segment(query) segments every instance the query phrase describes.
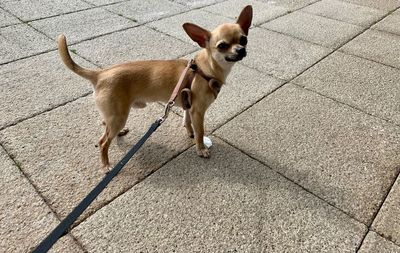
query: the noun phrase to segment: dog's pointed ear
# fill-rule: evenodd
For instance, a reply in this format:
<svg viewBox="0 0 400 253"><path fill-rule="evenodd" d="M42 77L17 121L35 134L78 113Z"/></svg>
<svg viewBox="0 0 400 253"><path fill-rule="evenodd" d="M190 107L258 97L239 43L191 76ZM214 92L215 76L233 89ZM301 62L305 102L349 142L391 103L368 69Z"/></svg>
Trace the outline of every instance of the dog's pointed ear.
<svg viewBox="0 0 400 253"><path fill-rule="evenodd" d="M246 36L247 34L248 36L248 31L251 25L253 13L252 7L251 5L247 5L241 12L237 20L237 24L239 24Z"/></svg>
<svg viewBox="0 0 400 253"><path fill-rule="evenodd" d="M189 36L192 40L198 43L200 47L205 48L206 48L208 40L209 42L211 35L211 34L209 31L194 24L190 23L186 23L182 25L185 31Z"/></svg>

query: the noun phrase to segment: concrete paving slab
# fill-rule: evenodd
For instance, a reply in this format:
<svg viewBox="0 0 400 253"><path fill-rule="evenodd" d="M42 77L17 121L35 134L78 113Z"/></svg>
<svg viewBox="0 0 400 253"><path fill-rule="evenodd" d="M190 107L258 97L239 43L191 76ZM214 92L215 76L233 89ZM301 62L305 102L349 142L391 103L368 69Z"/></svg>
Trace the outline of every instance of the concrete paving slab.
<svg viewBox="0 0 400 253"><path fill-rule="evenodd" d="M57 52L53 52L47 53L21 60L1 66L0 71L0 116L0 129L37 114L45 111L89 93L92 89L89 82L73 73L64 66ZM93 68L93 66L75 55L74 57L80 65Z"/></svg>
<svg viewBox="0 0 400 253"><path fill-rule="evenodd" d="M294 80L295 83L344 103L348 104L378 117L383 118L400 125L400 113L399 109L400 105L400 92L398 86L400 82L400 70L354 56L349 55L339 52L335 52L305 72Z"/></svg>
<svg viewBox="0 0 400 253"><path fill-rule="evenodd" d="M170 35L174 37L198 47L197 43L192 41L182 28L182 25L187 22L193 23L198 25L206 29L212 30L222 23L232 23L236 20L224 17L217 15L204 11L196 9L192 11L184 13L147 24L147 25L156 29L157 30Z"/></svg>
<svg viewBox="0 0 400 253"><path fill-rule="evenodd" d="M99 65L104 66L135 60L162 59L172 59L189 53L197 49L194 46L187 44L169 36L153 30L149 28L141 26L120 32L117 32L91 40L80 43L71 47L80 55Z"/></svg>
<svg viewBox="0 0 400 253"><path fill-rule="evenodd" d="M373 231L369 231L365 239L364 240L362 245L358 252L361 253L378 253L376 252L383 253L400 253L400 247L389 241L383 238L374 232Z"/></svg>
<svg viewBox="0 0 400 253"><path fill-rule="evenodd" d="M79 41L97 36L119 30L135 26L137 23L122 17L100 8L91 9L82 11L40 20L29 23L31 25L55 40L62 33L66 35L69 43L75 43Z"/></svg>
<svg viewBox="0 0 400 253"><path fill-rule="evenodd" d="M0 147L0 163L1 167L0 182L0 192L2 197L0 199L0 252L27 252L33 249L59 222L55 216L37 193L34 188L23 175L13 161L9 158L4 149ZM56 244L51 252L83 252L78 245L74 242L70 236L66 236Z"/></svg>
<svg viewBox="0 0 400 253"><path fill-rule="evenodd" d="M241 10L247 5L252 5L254 11L253 16L252 25L258 25L285 14L289 12L289 9L271 4L253 0L230 0L203 8L204 10L236 20L239 15Z"/></svg>
<svg viewBox="0 0 400 253"><path fill-rule="evenodd" d="M344 1L352 3L370 7L387 11L391 11L395 9L400 6L400 2L397 0L387 0L383 1L369 0L342 0Z"/></svg>
<svg viewBox="0 0 400 253"><path fill-rule="evenodd" d="M21 168L49 202L48 203L61 217L65 217L92 188L100 181L104 174L101 168L99 150L96 146L103 131L99 114L95 107L92 97L90 96L78 100L10 127L0 132L0 141L15 159L21 164ZM82 216L81 219L98 209L135 184L164 163L184 150L192 144L192 140L188 138L180 117L171 115L160 129L153 135L132 160ZM143 110L132 110L127 125L131 130L127 136L114 140L110 148L110 160L113 164L117 163L130 148L134 144L142 137L152 123L163 114L163 108L159 105L155 104ZM196 153L192 152L193 159L197 159Z"/></svg>
<svg viewBox="0 0 400 253"><path fill-rule="evenodd" d="M400 68L400 36L395 35L379 31L373 30L367 30L367 31L354 39L342 47L341 50L359 56L376 61L398 68Z"/></svg>
<svg viewBox="0 0 400 253"><path fill-rule="evenodd" d="M130 0L84 0L87 2L92 4L96 6L99 6L111 4L122 2L128 1Z"/></svg>
<svg viewBox="0 0 400 253"><path fill-rule="evenodd" d="M188 9L186 6L165 0L158 0L156 5L154 2L148 1L135 0L131 0L131 1L119 3L107 6L106 9L141 23L157 20L167 16L170 16Z"/></svg>
<svg viewBox="0 0 400 253"><path fill-rule="evenodd" d="M248 56L243 61L244 64L261 71L275 76L279 78L288 80L294 77L331 52L331 49L330 49L313 44L288 36L264 29L258 28L250 29L249 35L248 50Z"/></svg>
<svg viewBox="0 0 400 253"><path fill-rule="evenodd" d="M308 41L330 48L336 48L360 33L363 29L362 27L338 21L319 16L297 11L266 23L262 27L275 31L280 32Z"/></svg>
<svg viewBox="0 0 400 253"><path fill-rule="evenodd" d="M388 16L373 26L372 25L372 29L375 29L392 33L399 35L400 35L400 25L399 27L400 19L400 12L396 13L396 12Z"/></svg>
<svg viewBox="0 0 400 253"><path fill-rule="evenodd" d="M399 150L400 146L400 128L386 122L370 116L348 107L291 84L287 84L263 100L216 131L217 134L245 152L258 159L328 202L366 224L370 224L373 217L390 188L391 184L399 171L398 162L400 158Z"/></svg>
<svg viewBox="0 0 400 253"><path fill-rule="evenodd" d="M381 10L364 6L341 1L337 0L322 0L304 8L302 11L317 15L323 16L329 18L338 20L356 25L359 25L364 27L368 27L386 14L386 11Z"/></svg>
<svg viewBox="0 0 400 253"><path fill-rule="evenodd" d="M20 23L22 22L15 17L2 9L0 9L0 27L16 24Z"/></svg>
<svg viewBox="0 0 400 253"><path fill-rule="evenodd" d="M56 47L56 44L44 35L36 31L32 28L24 24L14 25L0 28L0 33L2 38L0 41L0 64L5 63L36 54L47 51L51 49Z"/></svg>
<svg viewBox="0 0 400 253"><path fill-rule="evenodd" d="M375 219L372 226L373 229L386 238L400 245L400 181L399 177L392 188L387 198Z"/></svg>
<svg viewBox="0 0 400 253"><path fill-rule="evenodd" d="M216 101L210 107L206 114L206 125L209 130L214 130L224 124L229 120L253 104L263 97L267 95L283 84L283 81L264 74L256 70L237 64L232 70L228 77L227 82L222 89Z"/></svg>
<svg viewBox="0 0 400 253"><path fill-rule="evenodd" d="M192 8L197 8L202 7L207 5L211 5L219 2L223 2L225 0L172 0L170 1L175 2L181 4L186 5Z"/></svg>
<svg viewBox="0 0 400 253"><path fill-rule="evenodd" d="M263 2L274 5L279 6L281 6L291 10L292 11L302 8L303 8L313 3L319 1L317 0L276 0L262 0Z"/></svg>
<svg viewBox="0 0 400 253"><path fill-rule="evenodd" d="M89 8L92 6L84 1L78 0L71 0L67 1L59 0L51 0L53 1L41 0L34 1L26 0L2 0L0 3L0 7L1 7L9 11L24 21L29 21L48 17L80 10Z"/></svg>
<svg viewBox="0 0 400 253"><path fill-rule="evenodd" d="M287 180L263 165L223 142L216 139L212 148L213 156L209 159L192 159L193 148L179 156L142 182L103 208L77 227L72 232L90 252L269 252L298 251L323 252L333 248L340 252L354 250L360 242L366 227Z"/></svg>

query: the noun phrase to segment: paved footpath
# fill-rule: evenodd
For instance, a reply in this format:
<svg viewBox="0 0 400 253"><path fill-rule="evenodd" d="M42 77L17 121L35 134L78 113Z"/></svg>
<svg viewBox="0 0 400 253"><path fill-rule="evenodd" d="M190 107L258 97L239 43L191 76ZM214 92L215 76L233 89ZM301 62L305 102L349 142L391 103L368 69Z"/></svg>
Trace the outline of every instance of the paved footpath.
<svg viewBox="0 0 400 253"><path fill-rule="evenodd" d="M1 0L0 7L0 252L28 252L40 242L102 178L97 142L102 132L101 120L95 108L90 84L65 68L58 56L55 39L61 33L66 34L74 59L86 67L96 68L134 59L167 59L192 56L198 49L180 27L185 22L192 22L210 29L223 22L233 22L244 5L253 4L254 20L249 36L248 57L236 65L219 97L207 114L207 132L214 142L211 159L197 158L192 142L181 125L181 112L174 113L73 226L72 230L53 247L52 252L325 252L400 253L400 0L226 0L177 0L173 1L107 0L33 1ZM159 103L140 110L133 110L127 124L131 130L127 136L116 139L111 148L111 161L117 161L164 110Z"/></svg>

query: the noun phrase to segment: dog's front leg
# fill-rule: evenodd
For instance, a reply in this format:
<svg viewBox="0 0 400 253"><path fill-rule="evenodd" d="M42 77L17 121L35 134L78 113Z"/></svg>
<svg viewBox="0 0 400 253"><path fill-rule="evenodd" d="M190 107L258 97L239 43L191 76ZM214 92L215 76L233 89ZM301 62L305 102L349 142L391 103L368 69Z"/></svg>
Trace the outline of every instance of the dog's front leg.
<svg viewBox="0 0 400 253"><path fill-rule="evenodd" d="M196 147L197 154L201 157L208 158L210 155L209 149L205 146L203 141L204 135L204 118L205 112L200 112L192 110L190 110L190 116L193 124Z"/></svg>
<svg viewBox="0 0 400 253"><path fill-rule="evenodd" d="M188 136L191 138L194 138L194 133L192 125L192 122L190 116L191 118L189 111L190 110L184 110L184 116L183 121L185 129L186 128Z"/></svg>

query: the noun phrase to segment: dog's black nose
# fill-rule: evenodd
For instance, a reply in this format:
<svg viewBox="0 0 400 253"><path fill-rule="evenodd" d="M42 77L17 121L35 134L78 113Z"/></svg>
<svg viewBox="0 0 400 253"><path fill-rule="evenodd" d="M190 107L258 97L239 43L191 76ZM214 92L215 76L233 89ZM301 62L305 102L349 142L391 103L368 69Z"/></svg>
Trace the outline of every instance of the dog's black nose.
<svg viewBox="0 0 400 253"><path fill-rule="evenodd" d="M240 48L236 48L236 51L238 55L242 56L246 56L246 49L243 47L238 47Z"/></svg>

